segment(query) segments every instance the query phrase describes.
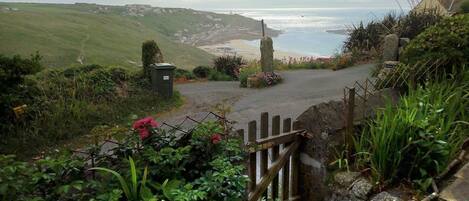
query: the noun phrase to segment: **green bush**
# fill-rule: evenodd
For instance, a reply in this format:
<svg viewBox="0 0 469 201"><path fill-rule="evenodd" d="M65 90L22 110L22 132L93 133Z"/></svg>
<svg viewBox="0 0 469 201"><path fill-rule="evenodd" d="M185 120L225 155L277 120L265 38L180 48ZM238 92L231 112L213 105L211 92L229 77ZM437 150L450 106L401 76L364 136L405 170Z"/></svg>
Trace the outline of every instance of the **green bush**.
<svg viewBox="0 0 469 201"><path fill-rule="evenodd" d="M442 20L444 16L438 15L436 11L430 10L425 12L411 12L407 15L400 18L394 30L401 38L407 38L412 39L416 37L426 29L434 25Z"/></svg>
<svg viewBox="0 0 469 201"><path fill-rule="evenodd" d="M466 0L461 4L461 8L462 12L467 14L468 12L469 14L469 1L467 0Z"/></svg>
<svg viewBox="0 0 469 201"><path fill-rule="evenodd" d="M42 68L40 64L40 56L37 54L28 59L23 59L19 56L14 56L11 58L0 55L0 123L0 127L1 131L15 120L15 117L13 113L13 108L25 104L30 105L35 96L39 93L36 88L36 84L26 76L39 72Z"/></svg>
<svg viewBox="0 0 469 201"><path fill-rule="evenodd" d="M368 53L369 55L364 56L379 56L381 51L381 47L383 43L384 35L395 33L400 37L413 39L427 28L439 22L443 17L439 15L434 11L429 11L420 13L414 12L410 12L408 15L400 16L390 13L381 20L379 21L372 21L365 25L361 23L357 26L353 26L348 38L345 42L343 48L344 52L354 52ZM374 55L376 51L379 55Z"/></svg>
<svg viewBox="0 0 469 201"><path fill-rule="evenodd" d="M389 30L380 22L371 22L364 26L362 22L358 26L354 26L347 39L344 43L344 52L359 51L368 51L380 49L382 42L383 35Z"/></svg>
<svg viewBox="0 0 469 201"><path fill-rule="evenodd" d="M149 66L152 64L159 63L163 63L163 55L160 49L157 44L154 40L149 40L151 41L147 41L142 44L142 61L143 71L145 76L143 77L146 77L150 78L150 73Z"/></svg>
<svg viewBox="0 0 469 201"><path fill-rule="evenodd" d="M214 61L214 66L215 70L221 73L228 75L234 79L237 80L239 76L239 71L242 65L246 64L245 63L242 57L232 56L223 56L216 58Z"/></svg>
<svg viewBox="0 0 469 201"><path fill-rule="evenodd" d="M193 69L193 73L196 77L201 78L207 78L210 73L213 69L209 67L203 66L199 66Z"/></svg>
<svg viewBox="0 0 469 201"><path fill-rule="evenodd" d="M238 201L245 197L245 187L247 183L243 162L245 155L240 146L240 139L226 134L220 122L206 122L196 126L189 134L177 137L174 130L162 130L152 118L145 118L134 123L132 131L125 133L125 137L106 155L95 155L94 167L89 167L88 159L74 156L67 152L28 163L19 161L13 156L0 155L0 197L4 200L65 200L90 200L103 201L132 200L136 201L163 200L177 201L184 200L206 201L217 200ZM82 151L93 153L98 153L100 146L93 146ZM146 134L144 139L142 133Z"/></svg>
<svg viewBox="0 0 469 201"><path fill-rule="evenodd" d="M259 72L261 72L260 66L254 65L252 65L247 67L241 68L239 78L240 83L240 87L244 88L247 87L247 83L248 77L257 74Z"/></svg>
<svg viewBox="0 0 469 201"><path fill-rule="evenodd" d="M292 58L281 60L275 60L274 65L276 70L290 70L309 69L326 69L330 68L332 64L324 58L323 60L312 57L302 57L300 58Z"/></svg>
<svg viewBox="0 0 469 201"><path fill-rule="evenodd" d="M432 84L410 91L409 95L402 98L397 107L389 104L377 113L376 119L370 121L361 135L356 137L356 148L357 162L361 168L370 168L373 176L377 181L385 183L408 179L425 191L431 183L431 178L441 173L456 154L463 142L468 136L468 125L464 123L468 121L467 110L469 103L468 94L469 86L466 78L466 82L452 84L447 81L440 84Z"/></svg>
<svg viewBox="0 0 469 201"><path fill-rule="evenodd" d="M212 72L211 70L208 76L208 80L213 81L233 81L234 79L233 77L222 72L217 71L213 70Z"/></svg>
<svg viewBox="0 0 469 201"><path fill-rule="evenodd" d="M469 54L469 15L460 15L452 17L446 18L434 26L427 29L411 41L401 57L401 61L411 66L415 65L420 62L428 62L432 64L437 62L441 63L440 68L437 72L451 72L453 67L460 67L468 64ZM426 68L428 66L419 66L422 68Z"/></svg>
<svg viewBox="0 0 469 201"><path fill-rule="evenodd" d="M35 154L64 141L69 141L90 132L97 125L112 125L124 123L128 120L132 114L153 114L181 104L178 92L170 101L154 95L149 89L141 86L141 73L132 73L125 69L104 67L97 65L86 66L61 69L49 69L30 77L36 83L36 87L40 93L36 93L29 102L19 102L28 106L24 117L4 125L2 121L0 148L1 153L15 154L22 158Z"/></svg>
<svg viewBox="0 0 469 201"><path fill-rule="evenodd" d="M175 78L183 78L189 80L195 79L196 78L194 74L190 71L183 69L177 68L174 73Z"/></svg>

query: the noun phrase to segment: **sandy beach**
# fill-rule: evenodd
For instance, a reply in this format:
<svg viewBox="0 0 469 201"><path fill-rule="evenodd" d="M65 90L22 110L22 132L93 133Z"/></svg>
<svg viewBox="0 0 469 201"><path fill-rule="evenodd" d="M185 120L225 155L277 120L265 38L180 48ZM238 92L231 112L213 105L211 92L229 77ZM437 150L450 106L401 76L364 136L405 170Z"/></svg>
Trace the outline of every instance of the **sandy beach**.
<svg viewBox="0 0 469 201"><path fill-rule="evenodd" d="M249 44L243 40L231 40L231 41L221 44L209 45L201 46L197 47L217 56L228 55L237 55L242 57L248 60L260 60L260 48ZM308 57L310 55L306 55L292 52L279 51L275 50L274 53L274 58L279 59L287 58L291 57L296 58L304 57Z"/></svg>

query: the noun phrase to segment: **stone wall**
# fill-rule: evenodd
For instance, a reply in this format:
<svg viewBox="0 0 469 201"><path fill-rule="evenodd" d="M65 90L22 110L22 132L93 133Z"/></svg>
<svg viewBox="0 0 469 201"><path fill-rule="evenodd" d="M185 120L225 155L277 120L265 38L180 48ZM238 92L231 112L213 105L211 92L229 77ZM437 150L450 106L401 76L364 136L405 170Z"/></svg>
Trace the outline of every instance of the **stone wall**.
<svg viewBox="0 0 469 201"><path fill-rule="evenodd" d="M300 157L301 161L300 172L300 190L302 200L313 201L322 201L331 194L331 189L328 188L327 181L330 176L330 172L328 172L327 166L335 160L337 151L344 147L344 130L345 126L344 113L345 106L343 101L329 101L331 102L318 104L311 107L297 118L308 132L311 138L304 141L300 148ZM367 98L366 102L361 98L356 98L355 102L356 104L354 116L355 125L358 125L366 118L374 116L376 108L384 106L387 100L397 103L399 96L399 92L395 90L386 89L375 93Z"/></svg>

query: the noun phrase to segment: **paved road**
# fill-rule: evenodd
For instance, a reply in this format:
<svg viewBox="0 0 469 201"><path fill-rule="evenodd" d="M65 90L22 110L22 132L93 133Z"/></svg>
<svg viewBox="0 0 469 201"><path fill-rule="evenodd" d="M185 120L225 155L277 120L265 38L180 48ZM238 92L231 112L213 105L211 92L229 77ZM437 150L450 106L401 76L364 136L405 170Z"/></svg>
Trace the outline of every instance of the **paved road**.
<svg viewBox="0 0 469 201"><path fill-rule="evenodd" d="M161 116L160 120L172 123L176 123L188 115L201 118L207 111L213 111L214 106L221 103L230 106L232 111L228 116L230 120L238 121L236 128L246 128L249 121L259 119L262 112L268 112L272 115L281 115L282 119L290 117L294 119L311 106L326 101L343 97L343 87L352 85L355 81L366 79L369 75L373 65L362 65L338 71L322 70L301 70L280 72L284 79L283 83L274 87L265 89L246 89L240 88L238 82L207 82L184 84L177 85L176 87L185 98L187 104L180 109Z"/></svg>

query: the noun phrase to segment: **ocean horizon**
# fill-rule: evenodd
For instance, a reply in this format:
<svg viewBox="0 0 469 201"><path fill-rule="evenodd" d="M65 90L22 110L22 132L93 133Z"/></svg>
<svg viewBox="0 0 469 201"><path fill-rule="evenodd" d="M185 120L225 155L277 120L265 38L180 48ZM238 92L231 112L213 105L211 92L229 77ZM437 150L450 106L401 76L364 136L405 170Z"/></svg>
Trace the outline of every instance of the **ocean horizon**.
<svg viewBox="0 0 469 201"><path fill-rule="evenodd" d="M224 14L237 14L258 20L264 20L268 27L282 31L279 36L273 37L274 47L277 50L315 57L329 57L341 51L343 43L347 39L347 35L333 32L337 30L345 30L350 28L355 25L381 19L387 14L391 12L399 15L408 11L408 9L390 8L352 8L347 8L251 8L229 9L214 9L209 11ZM245 42L254 46L259 46L260 40L254 40Z"/></svg>

